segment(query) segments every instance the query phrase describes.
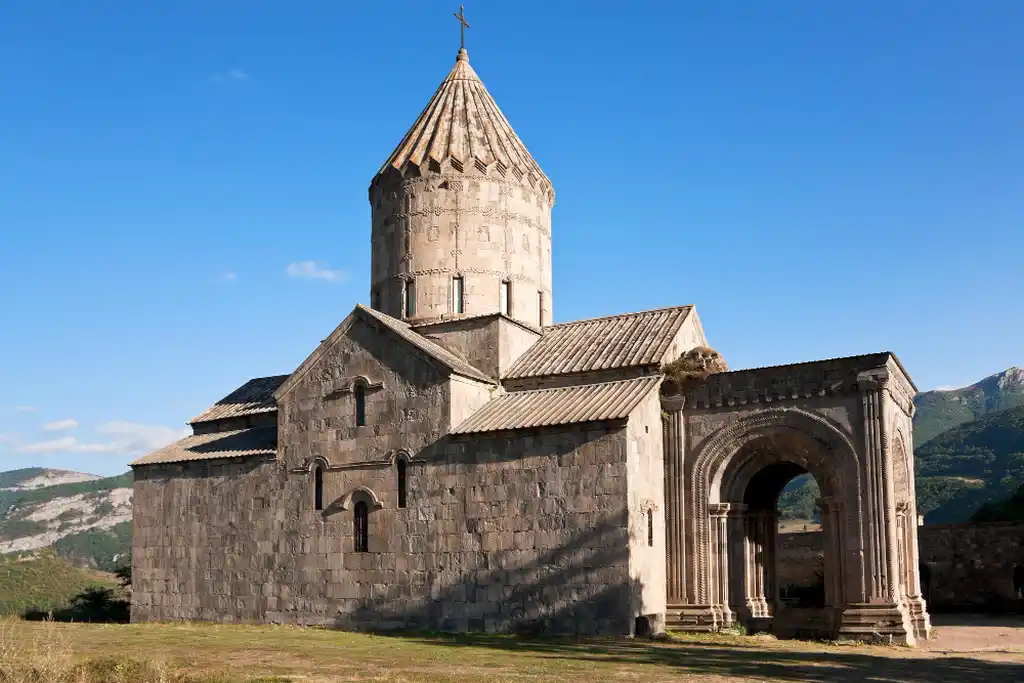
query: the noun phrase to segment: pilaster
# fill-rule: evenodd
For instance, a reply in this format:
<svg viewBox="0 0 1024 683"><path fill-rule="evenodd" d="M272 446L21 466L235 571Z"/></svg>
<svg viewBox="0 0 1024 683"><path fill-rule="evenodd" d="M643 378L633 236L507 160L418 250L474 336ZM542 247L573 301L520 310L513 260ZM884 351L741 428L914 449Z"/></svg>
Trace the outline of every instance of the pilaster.
<svg viewBox="0 0 1024 683"><path fill-rule="evenodd" d="M669 604L684 603L693 598L686 592L686 570L685 525L686 521L685 508L686 501L685 492L684 456L685 450L685 422L683 418L683 398L662 399L666 415L663 419L663 432L666 504L666 556L667 596Z"/></svg>

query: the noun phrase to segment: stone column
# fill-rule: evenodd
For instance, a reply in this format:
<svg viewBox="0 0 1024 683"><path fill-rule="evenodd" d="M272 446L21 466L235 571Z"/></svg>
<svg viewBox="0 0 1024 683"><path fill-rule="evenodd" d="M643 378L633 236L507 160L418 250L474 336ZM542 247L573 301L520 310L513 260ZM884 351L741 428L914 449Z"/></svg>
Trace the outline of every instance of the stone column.
<svg viewBox="0 0 1024 683"><path fill-rule="evenodd" d="M825 607L842 608L845 604L844 577L844 561L845 545L843 541L843 519L841 505L830 497L822 497L817 502L821 511L823 532L825 595Z"/></svg>
<svg viewBox="0 0 1024 683"><path fill-rule="evenodd" d="M900 601L896 549L897 532L896 528L892 460L888 442L886 409L888 369L881 368L862 373L857 377L862 399L864 449L861 454L863 479L862 500L864 535L864 547L867 563L867 601L862 603L847 603L842 615L839 631L840 637L874 640L880 639L896 643L915 644L915 638L908 608Z"/></svg>
<svg viewBox="0 0 1024 683"><path fill-rule="evenodd" d="M729 538L730 504L726 503L709 504L711 544L711 582L710 601L717 615L720 615L720 624L724 626L733 623L735 616L729 604L730 600L729 551Z"/></svg>
<svg viewBox="0 0 1024 683"><path fill-rule="evenodd" d="M925 600L921 592L919 566L916 508L908 505L907 513L904 517L904 540L906 551L906 601L915 637L928 640L931 636L931 626Z"/></svg>
<svg viewBox="0 0 1024 683"><path fill-rule="evenodd" d="M757 619L771 617L774 610L774 549L776 518L774 513L762 510L748 510L744 517L745 605L750 617Z"/></svg>
<svg viewBox="0 0 1024 683"><path fill-rule="evenodd" d="M693 601L693 597L686 594L685 511L684 479L685 427L682 410L683 398L664 398L663 407L668 415L663 421L664 466L665 470L665 499L667 600L669 604L680 604Z"/></svg>

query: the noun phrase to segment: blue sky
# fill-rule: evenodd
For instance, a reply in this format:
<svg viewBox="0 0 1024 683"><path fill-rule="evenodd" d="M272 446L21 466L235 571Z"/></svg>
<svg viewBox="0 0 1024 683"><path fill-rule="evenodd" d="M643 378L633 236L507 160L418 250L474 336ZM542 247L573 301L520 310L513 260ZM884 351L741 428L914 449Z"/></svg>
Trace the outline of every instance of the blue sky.
<svg viewBox="0 0 1024 683"><path fill-rule="evenodd" d="M554 213L554 309L556 321L685 303L696 303L711 342L737 368L886 350L896 351L922 389L964 385L1024 360L1024 265L1024 4L1018 1L787 2L527 2L469 4L467 41L471 62L557 189ZM0 470L39 464L109 474L125 470L128 459L183 432L185 421L250 377L290 372L369 292L369 181L453 64L458 44L457 6L433 1L373 3L255 0L110 1L6 0L0 14Z"/></svg>

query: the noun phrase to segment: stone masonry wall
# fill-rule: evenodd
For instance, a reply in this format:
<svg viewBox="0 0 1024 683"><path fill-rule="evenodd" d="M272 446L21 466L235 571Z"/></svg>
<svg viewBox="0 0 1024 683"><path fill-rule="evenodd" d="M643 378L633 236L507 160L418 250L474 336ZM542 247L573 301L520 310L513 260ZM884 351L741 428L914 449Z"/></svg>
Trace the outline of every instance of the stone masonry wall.
<svg viewBox="0 0 1024 683"><path fill-rule="evenodd" d="M987 523L974 524L931 525L918 528L921 569L921 587L929 610L937 612L991 612L1024 611L1024 601L1015 595L1014 575L1021 577L1024 565L1024 523ZM822 553L822 535L818 533L779 534L778 555L780 584L784 585L782 576L796 585L804 585L819 564L818 556Z"/></svg>
<svg viewBox="0 0 1024 683"><path fill-rule="evenodd" d="M633 625L632 599L637 590L629 574L626 498L626 430L620 428L550 431L516 440L504 437L441 444L410 461L408 507L397 509L394 470L388 467L325 472L331 503L323 513L312 510L310 476L290 473L276 464L198 462L181 470L174 465L138 468L135 561L137 581L134 621L192 619L226 622L254 621L361 628L406 628L503 631L520 629L568 632L628 634ZM369 553L353 552L352 510L338 507L335 495L359 485L371 488L382 504L370 513Z"/></svg>
<svg viewBox="0 0 1024 683"><path fill-rule="evenodd" d="M138 584L134 620L264 621L357 628L404 628L505 631L514 629L627 634L633 627L636 588L629 572L627 430L624 424L577 426L451 440L445 436L453 384L432 364L369 323L357 321L279 399L279 461L201 461L183 465L143 466L136 469L135 568ZM343 391L354 376L366 376L375 387L367 392L366 426L355 426L353 396ZM354 508L360 500L369 506L369 552L354 552ZM408 458L408 506L399 509L395 457ZM324 468L324 510L314 510L312 469L317 463ZM478 392L468 392L465 401L482 400Z"/></svg>
<svg viewBox="0 0 1024 683"><path fill-rule="evenodd" d="M639 615L664 615L667 602L666 582L665 509L665 493L661 407L660 395L653 392L634 409L628 424L628 452L630 543L630 574L639 590L635 612Z"/></svg>
<svg viewBox="0 0 1024 683"><path fill-rule="evenodd" d="M1024 612L1024 601L1014 593L1014 574L1021 580L1024 566L1024 523L986 523L976 524L932 525L919 528L919 546L922 568L921 577L922 591L930 609L936 611L980 611L991 612L1014 611Z"/></svg>
<svg viewBox="0 0 1024 683"><path fill-rule="evenodd" d="M511 282L510 316L532 325L551 324L551 200L549 193L507 180L474 174L466 168L466 173L450 172L403 178L397 175L371 191L372 237L372 284L374 307L396 318L404 319L403 282L415 280L416 311L412 318L435 318L454 312L451 282L456 274L464 277L463 312L470 315L499 312L502 281ZM543 292L543 311L539 311L539 292Z"/></svg>
<svg viewBox="0 0 1024 683"><path fill-rule="evenodd" d="M209 461L138 467L134 472L133 524L132 621L191 619L227 622L262 620L277 578L275 556L302 548L303 539L283 534L286 511L273 508L285 474L275 463L256 459L236 461Z"/></svg>

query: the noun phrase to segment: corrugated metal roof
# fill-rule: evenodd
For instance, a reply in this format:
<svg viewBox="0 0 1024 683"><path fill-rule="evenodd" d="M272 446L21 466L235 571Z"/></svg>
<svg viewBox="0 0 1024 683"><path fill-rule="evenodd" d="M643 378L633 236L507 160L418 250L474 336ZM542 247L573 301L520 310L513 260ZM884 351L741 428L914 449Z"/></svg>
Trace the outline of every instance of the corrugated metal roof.
<svg viewBox="0 0 1024 683"><path fill-rule="evenodd" d="M495 168L502 177L512 173L532 186L536 184L551 189L551 183L518 136L470 64L465 50L460 50L456 63L425 108L380 170L378 176L391 167L401 171L407 162L423 168L430 159L438 163L454 158L469 171L476 160L486 168Z"/></svg>
<svg viewBox="0 0 1024 683"><path fill-rule="evenodd" d="M503 376L507 379L548 376L642 365L660 364L672 341L692 309L692 306L680 306L558 324L545 328L544 334Z"/></svg>
<svg viewBox="0 0 1024 683"><path fill-rule="evenodd" d="M251 456L275 456L277 445L277 428L272 426L221 432L216 432L189 436L134 461L131 465L141 465Z"/></svg>
<svg viewBox="0 0 1024 683"><path fill-rule="evenodd" d="M493 384L495 380L450 351L435 343L413 330L410 325L376 310L357 304L357 308L393 331L402 338L437 360L454 373L463 376Z"/></svg>
<svg viewBox="0 0 1024 683"><path fill-rule="evenodd" d="M466 434L578 423L625 418L647 394L658 385L662 375L652 375L635 379L560 388L507 393L492 400L453 430L451 434Z"/></svg>
<svg viewBox="0 0 1024 683"><path fill-rule="evenodd" d="M189 422L191 424L222 419L275 411L277 409L274 393L290 375L275 376L255 378L248 381Z"/></svg>

